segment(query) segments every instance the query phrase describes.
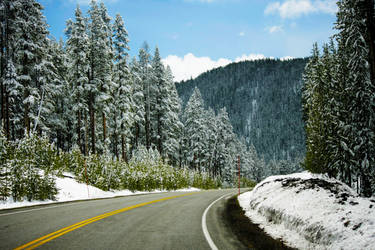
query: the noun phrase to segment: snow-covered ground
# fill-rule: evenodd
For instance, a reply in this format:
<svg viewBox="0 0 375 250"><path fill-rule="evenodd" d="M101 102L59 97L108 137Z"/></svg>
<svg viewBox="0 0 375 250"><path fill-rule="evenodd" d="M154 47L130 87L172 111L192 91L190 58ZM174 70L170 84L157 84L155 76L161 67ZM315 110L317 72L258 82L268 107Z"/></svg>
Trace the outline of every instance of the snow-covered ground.
<svg viewBox="0 0 375 250"><path fill-rule="evenodd" d="M132 192L128 190L114 191L104 191L92 186L80 183L75 180L71 174L65 173L66 178L62 178L56 177L56 185L59 192L57 196L56 195L57 201L30 201L15 202L10 198L5 201L0 201L0 210L2 209L19 207L30 206L41 204L55 203L62 202L78 200L94 199L99 198L105 198L119 196L125 196L138 194L168 192L161 190L157 190L150 192ZM175 190L181 192L196 191L200 190L196 188L189 188L187 189L183 189Z"/></svg>
<svg viewBox="0 0 375 250"><path fill-rule="evenodd" d="M268 234L275 238L280 238L289 246L302 249L375 249L375 198L369 199L359 197L353 190L343 183L325 176L305 172L296 174L281 176L271 176L260 183L250 192L244 193L238 197L239 202L246 214L254 223L258 223Z"/></svg>

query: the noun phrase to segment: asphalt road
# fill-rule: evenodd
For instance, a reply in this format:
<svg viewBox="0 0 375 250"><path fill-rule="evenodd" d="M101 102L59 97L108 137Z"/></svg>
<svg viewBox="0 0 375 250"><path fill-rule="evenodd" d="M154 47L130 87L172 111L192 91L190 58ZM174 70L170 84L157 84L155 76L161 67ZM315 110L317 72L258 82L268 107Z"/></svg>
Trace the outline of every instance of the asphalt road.
<svg viewBox="0 0 375 250"><path fill-rule="evenodd" d="M175 192L133 196L50 205L47 206L0 211L0 249L13 249L19 247L24 248L35 247L43 249L175 249L214 249L215 245L219 249L245 249L223 220L223 211L226 198L234 195L236 190L215 190L191 193ZM213 246L209 244L202 228L202 217L207 207L217 200L206 213L207 230L212 240Z"/></svg>

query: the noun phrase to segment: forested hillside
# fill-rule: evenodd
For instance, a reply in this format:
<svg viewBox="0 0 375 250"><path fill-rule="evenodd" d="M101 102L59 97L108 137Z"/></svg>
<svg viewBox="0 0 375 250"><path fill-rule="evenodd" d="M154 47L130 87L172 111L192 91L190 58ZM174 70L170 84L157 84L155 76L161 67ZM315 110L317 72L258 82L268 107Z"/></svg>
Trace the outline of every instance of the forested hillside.
<svg viewBox="0 0 375 250"><path fill-rule="evenodd" d="M241 157L242 177L259 180L259 170L263 168L254 151L249 150L234 134L225 108L216 115L205 109L199 91L192 95L190 105L182 111L170 68L164 66L157 46L152 54L146 42L142 47L136 58L129 58L129 40L124 20L119 13L113 18L109 16L105 5L92 0L87 13L83 13L78 5L73 19L66 20L66 42L56 41L49 36L47 23L42 13L44 7L35 0L0 1L0 148L0 200L11 197L15 200L53 199L56 192L53 176L66 171L74 173L77 179L106 190L117 189L143 190L148 189L175 189L181 187L195 186L203 188L214 188L223 185L231 186L237 183L237 157Z"/></svg>
<svg viewBox="0 0 375 250"><path fill-rule="evenodd" d="M264 155L266 161L273 159L280 160L288 160L298 158L304 155L305 151L304 133L301 108L301 96L302 74L308 59L296 59L283 61L271 59L249 61L233 63L225 67L218 68L205 73L194 79L181 82L176 84L179 95L185 105L195 87L199 88L206 105L212 108L217 112L220 108L226 107L230 120L237 135L245 138L248 145L253 144L260 155Z"/></svg>

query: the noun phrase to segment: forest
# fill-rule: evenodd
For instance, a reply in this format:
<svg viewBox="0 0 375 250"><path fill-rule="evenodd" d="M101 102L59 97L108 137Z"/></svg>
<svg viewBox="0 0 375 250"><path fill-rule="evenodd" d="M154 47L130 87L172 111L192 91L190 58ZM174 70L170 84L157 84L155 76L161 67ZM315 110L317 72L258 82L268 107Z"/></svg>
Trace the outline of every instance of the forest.
<svg viewBox="0 0 375 250"><path fill-rule="evenodd" d="M301 160L305 154L305 137L301 105L302 75L308 59L292 59L283 61L276 59L266 59L262 60L233 63L225 67L214 69L203 74L196 78L176 84L179 95L185 104L196 86L199 89L206 104L217 112L222 108L226 107L231 123L236 134L243 138L248 146L253 145L259 155L263 156L266 162L283 160L291 162ZM271 172L278 174L276 170Z"/></svg>
<svg viewBox="0 0 375 250"><path fill-rule="evenodd" d="M257 158L234 133L225 108L216 114L203 108L203 102L198 91L191 96L190 106L182 109L170 69L162 64L159 51L156 47L152 56L146 42L140 50L137 58L129 58L128 34L122 17L118 13L115 18L109 17L105 4L92 1L85 15L77 5L74 20L67 20L65 32L66 40L57 41L49 35L47 23L42 13L44 7L35 0L4 0L0 4L1 39L0 43L1 109L0 123L1 127L0 146L0 194L2 199L12 196L15 200L52 198L55 192L53 176L62 174L66 171L75 173L77 179L107 190L114 189L148 190L157 188L174 189L191 186L206 188L235 185L236 181L237 161L240 156L244 183L249 184Z"/></svg>
<svg viewBox="0 0 375 250"><path fill-rule="evenodd" d="M337 20L335 26L337 33L331 39L329 43L323 44L321 51L317 44L313 44L312 55L306 67L303 78L304 82L302 98L306 135L306 156L304 162L304 167L312 172L325 173L332 177L338 178L357 190L360 195L367 197L372 196L375 192L375 101L375 6L373 0L356 1L352 0L340 0L338 4Z"/></svg>
<svg viewBox="0 0 375 250"><path fill-rule="evenodd" d="M76 179L106 190L123 189L137 190L174 189L192 186L202 188L230 187L237 184L237 164L240 160L243 185L250 185L270 175L285 174L302 170L300 164L312 172L325 173L344 181L364 196L371 196L375 190L375 149L374 118L375 54L374 1L340 0L335 28L338 32L321 50L314 44L311 58L287 60L270 59L237 63L202 74L197 79L175 84L170 68L164 65L157 47L152 52L145 41L136 58L130 58L128 33L121 15L109 16L105 5L92 0L86 14L77 5L74 18L66 21L65 40L58 41L49 35L47 22L43 15L43 6L35 0L2 0L0 4L0 165L0 199L11 197L15 200L54 199L55 192L54 176L69 172L74 174Z"/></svg>

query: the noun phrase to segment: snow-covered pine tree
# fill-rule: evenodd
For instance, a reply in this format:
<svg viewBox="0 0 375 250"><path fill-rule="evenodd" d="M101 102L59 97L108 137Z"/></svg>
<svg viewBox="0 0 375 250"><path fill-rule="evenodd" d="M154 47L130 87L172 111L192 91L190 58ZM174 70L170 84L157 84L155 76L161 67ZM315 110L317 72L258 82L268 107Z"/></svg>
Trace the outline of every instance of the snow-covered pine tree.
<svg viewBox="0 0 375 250"><path fill-rule="evenodd" d="M49 70L45 72L45 100L43 103L43 108L41 113L41 117L45 126L48 128L48 135L50 139L55 142L58 148L66 150L69 150L71 142L71 138L73 135L72 130L72 126L74 114L71 110L72 100L69 90L68 79L68 60L67 55L63 47L63 42L61 38L59 42L53 40L49 40L48 59L48 63L45 63L44 68Z"/></svg>
<svg viewBox="0 0 375 250"><path fill-rule="evenodd" d="M202 97L198 88L195 88L186 106L183 114L184 128L184 147L183 152L185 160L185 163L195 170L200 170L200 154L204 147L204 132L207 130L204 126L204 121L203 117L204 111L204 106Z"/></svg>
<svg viewBox="0 0 375 250"><path fill-rule="evenodd" d="M0 130L0 200L5 200L9 195L10 197L10 183L9 179L10 179L11 172L7 164L6 163L9 157L9 152L8 140L4 134L2 130Z"/></svg>
<svg viewBox="0 0 375 250"><path fill-rule="evenodd" d="M217 147L218 142L217 138L218 138L217 132L218 128L217 120L213 109L210 108L206 111L205 116L205 125L207 128L206 132L205 139L207 143L207 147L205 150L205 154L204 156L207 163L206 165L206 169L209 173L210 171L211 176L216 177L220 174L217 168L214 163L215 163L215 159L217 155Z"/></svg>
<svg viewBox="0 0 375 250"><path fill-rule="evenodd" d="M144 134L145 114L143 83L141 77L140 65L139 64L135 57L134 57L130 65L130 69L132 82L133 86L132 91L132 96L134 107L134 124L132 128L132 135L131 139L132 143L132 150L138 148L139 144L143 143L142 140L142 134Z"/></svg>
<svg viewBox="0 0 375 250"><path fill-rule="evenodd" d="M304 111L306 124L307 146L307 153L304 167L317 172L327 172L331 175L338 177L349 185L353 185L351 181L360 180L360 193L364 196L370 196L374 191L371 186L371 182L375 183L375 136L374 132L375 128L374 112L375 84L372 80L372 66L374 42L372 38L374 31L368 27L373 27L374 2L370 0L340 0L338 4L337 22L335 28L340 32L335 36L337 43L337 50L332 40L330 44L323 46L323 56L317 55L318 47L314 45L313 56L306 68L304 80L305 86L303 97Z"/></svg>
<svg viewBox="0 0 375 250"><path fill-rule="evenodd" d="M108 106L106 105L110 100L109 92L112 84L111 73L112 62L109 55L110 50L108 32L108 26L105 20L103 20L104 10L100 8L95 0L92 0L90 4L88 28L89 42L89 71L88 75L89 80L87 85L88 93L88 104L90 120L90 132L91 152L95 154L99 149L99 153L105 152L107 144L106 135L107 132L106 115L108 111Z"/></svg>
<svg viewBox="0 0 375 250"><path fill-rule="evenodd" d="M1 106L0 119L0 129L4 129L4 132L7 138L10 139L11 129L10 115L13 113L8 109L10 108L9 99L9 91L10 91L4 83L7 73L9 76L9 70L14 68L14 62L13 58L14 46L13 48L14 43L16 27L15 23L16 21L16 10L14 7L15 1L5 0L0 2L0 102Z"/></svg>
<svg viewBox="0 0 375 250"><path fill-rule="evenodd" d="M180 101L173 78L171 70L168 65L165 71L167 97L164 101L164 105L166 105L166 112L164 116L164 121L162 125L163 138L163 147L162 152L164 152L164 156L167 157L172 165L176 165L180 158L180 153L179 153L183 126L182 122L180 120L179 115L181 112L181 106Z"/></svg>
<svg viewBox="0 0 375 250"><path fill-rule="evenodd" d="M218 166L222 173L222 177L224 182L231 183L233 182L233 174L235 173L235 169L237 160L237 155L234 143L235 141L235 136L233 132L233 128L230 122L228 114L226 108L222 108L218 114L218 147L217 152L219 161L218 162Z"/></svg>
<svg viewBox="0 0 375 250"><path fill-rule="evenodd" d="M160 57L159 49L156 47L152 63L152 92L149 92L152 94L154 103L154 108L150 114L152 128L152 141L163 158L173 156L173 151L176 151L178 147L176 138L178 131L180 131L181 124L178 117L180 109L177 92L173 81L173 77L170 70L165 69ZM168 152L165 151L166 148Z"/></svg>
<svg viewBox="0 0 375 250"><path fill-rule="evenodd" d="M345 150L349 152L352 156L350 160L359 176L361 181L361 194L365 196L369 196L374 192L371 188L371 182L374 182L375 170L374 171L375 161L375 124L374 115L375 105L373 101L375 97L375 84L372 80L372 72L373 54L374 40L371 40L374 31L367 28L373 27L374 14L374 2L367 0L360 1L350 0L342 0L338 2L339 8L336 27L339 31L338 40L342 39L346 46L345 54L347 52L350 59L346 64L350 72L348 84L346 87L346 94L350 96L348 106L350 120L348 124L343 124L347 135L348 145L342 145Z"/></svg>
<svg viewBox="0 0 375 250"><path fill-rule="evenodd" d="M19 104L21 100L21 95L23 88L17 80L17 76L16 69L14 65L12 60L8 60L8 65L5 70L5 74L2 81L3 87L3 98L4 112L3 127L7 140L15 139L14 131L15 125L19 123L22 119L22 115L18 113L19 109Z"/></svg>
<svg viewBox="0 0 375 250"><path fill-rule="evenodd" d="M130 137L130 130L134 122L134 112L133 89L132 78L129 66L127 62L128 56L128 34L126 30L121 16L117 13L113 29L113 46L114 56L113 81L112 98L113 102L111 103L112 107L110 108L111 112L112 134L112 143L114 155L119 159L119 154L118 145L121 144L121 158L126 161L128 161L127 142L127 138Z"/></svg>
<svg viewBox="0 0 375 250"><path fill-rule="evenodd" d="M327 104L326 91L328 91L328 86L323 80L323 66L320 59L319 50L316 43L313 45L312 56L306 67L304 78L305 83L303 96L304 112L307 147L305 162L306 169L315 172L322 173L327 171L328 164L326 152L327 148L326 142L327 134L325 123L326 115L325 108Z"/></svg>
<svg viewBox="0 0 375 250"><path fill-rule="evenodd" d="M38 69L38 77L37 81L41 83L40 84L41 95L37 110L37 116L33 125L32 129L33 133L40 132L37 134L41 134L41 131L47 133L49 137L55 139L56 137L52 135L55 133L56 129L55 125L61 123L57 119L59 114L57 113L56 106L57 99L61 97L61 86L64 79L57 74L57 70L56 66L58 66L57 61L54 65L53 58L55 55L55 51L53 47L57 42L47 39L46 43L45 56Z"/></svg>
<svg viewBox="0 0 375 250"><path fill-rule="evenodd" d="M22 93L20 93L22 100L18 105L21 105L20 110L23 114L23 124L17 124L15 130L18 138L24 136L24 131L28 134L30 133L33 125L38 116L38 111L40 106L43 93L42 83L40 80L42 68L45 62L45 58L47 53L46 49L48 44L47 39L48 32L46 23L41 11L43 9L42 5L34 0L18 0L13 3L13 7L16 9L15 32L15 40L13 54L18 77L17 81L23 86Z"/></svg>
<svg viewBox="0 0 375 250"><path fill-rule="evenodd" d="M254 181L259 182L264 178L264 166L260 164L260 161L256 150L253 144L250 144L248 152L249 164L250 164L249 167L251 177Z"/></svg>
<svg viewBox="0 0 375 250"><path fill-rule="evenodd" d="M100 147L101 147L103 152L107 154L109 153L109 148L110 140L108 136L108 131L111 130L111 124L106 124L109 122L107 118L111 112L110 108L110 104L114 102L112 98L110 93L113 92L113 81L112 79L114 57L113 46L112 33L113 31L111 22L112 18L108 15L108 11L103 2L101 2L99 6L99 10L101 14L101 18L104 24L102 28L103 33L101 37L105 42L105 50L102 55L100 71L101 85L99 89L98 106L101 111L101 116L97 115L101 118L102 130Z"/></svg>
<svg viewBox="0 0 375 250"><path fill-rule="evenodd" d="M88 77L89 63L89 39L87 31L87 23L78 5L75 11L75 21L68 21L66 31L68 38L66 43L66 47L69 63L70 73L68 77L69 81L69 87L71 91L72 110L74 113L75 119L73 119L73 142L77 144L82 153L87 155L88 151L88 136L87 125L89 116L88 114L89 92L88 85L89 81Z"/></svg>
<svg viewBox="0 0 375 250"><path fill-rule="evenodd" d="M164 156L163 149L163 145L165 137L163 135L163 124L165 116L167 105L165 101L168 97L166 86L166 80L164 70L164 65L162 64L158 47L156 47L154 55L152 61L151 65L152 69L151 78L150 94L153 98L153 102L151 102L153 106L152 112L150 112L150 124L152 128L152 132L151 136L152 144L155 145L160 154Z"/></svg>
<svg viewBox="0 0 375 250"><path fill-rule="evenodd" d="M144 130L145 144L147 149L150 149L151 145L151 133L152 135L151 128L152 130L151 121L151 112L153 100L153 87L151 84L151 73L150 65L151 57L149 53L149 48L147 43L145 42L142 47L139 51L139 64L138 62L139 70L139 77L141 81L143 87L144 107L145 114L144 121L144 126L143 124Z"/></svg>

